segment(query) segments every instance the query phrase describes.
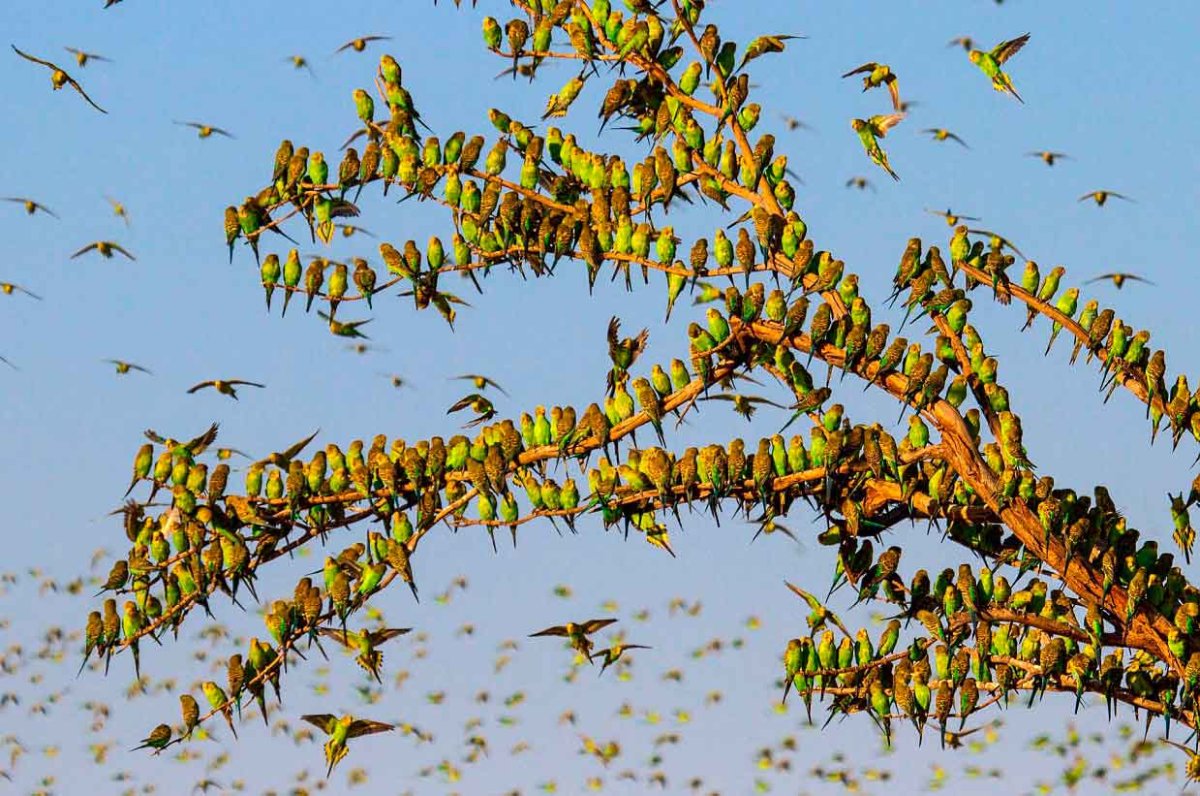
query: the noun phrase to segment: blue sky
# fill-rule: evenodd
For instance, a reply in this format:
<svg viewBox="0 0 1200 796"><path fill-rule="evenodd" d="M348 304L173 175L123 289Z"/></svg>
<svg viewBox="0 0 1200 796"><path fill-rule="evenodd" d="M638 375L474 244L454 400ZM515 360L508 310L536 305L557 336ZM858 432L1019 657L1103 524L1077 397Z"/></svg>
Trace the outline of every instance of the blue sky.
<svg viewBox="0 0 1200 796"><path fill-rule="evenodd" d="M332 153L356 124L350 92L369 85L380 53L395 54L423 117L445 139L458 128L490 135L488 106L535 123L548 96L573 74L567 66L547 67L534 85L491 78L506 65L481 47L478 27L485 11L506 19L507 3L483 2L477 12L424 2L158 4L129 0L113 8L49 0L7 6L0 17L13 45L63 65L110 114L99 115L68 90L51 93L46 72L5 50L0 194L36 197L62 220L0 205L0 233L8 246L0 276L45 297L0 296L0 352L21 369L0 368L0 478L6 499L7 570L39 565L64 581L83 571L94 548L120 549L121 530L112 517L145 427L184 437L220 420L222 442L260 456L320 428L320 444L383 433L414 439L457 430L443 410L465 391L448 377L477 370L496 377L512 394L497 407L512 417L538 403L585 405L603 395L606 319L619 313L628 332L650 327L649 364L684 353L683 326L663 327L661 284L629 294L606 283L589 299L581 270L542 282L495 273L451 332L434 313L413 314L411 301L380 294L368 332L377 352L358 356L294 301L286 318L266 314L252 255L241 247L229 265L221 231L221 210L264 185L280 137ZM945 246L948 227L923 209L950 207L1005 235L1044 267L1064 263L1071 285L1112 269L1141 273L1157 285L1088 285L1086 290L1171 353L1171 371L1191 369L1198 273L1189 256L1200 171L1194 148L1200 124L1187 98L1200 61L1193 44L1200 27L1192 4L1036 3L1031 0L836 4L717 1L709 12L727 37L744 42L763 32L807 35L750 67L765 121L803 180L796 203L814 239L860 275L865 296L882 300L908 236ZM519 549L494 555L483 533L443 534L422 547L417 575L430 598L461 573L471 587L445 607L389 592L379 602L391 621L430 632L428 658L413 660L414 642L395 642L388 668L411 668L412 678L372 708L356 703L357 668L335 655L330 695L312 693L313 660L285 692L285 716L327 709L409 721L436 734L433 746L386 736L358 744L334 780L358 763L423 792L498 792L555 778L566 793L599 774L611 789L622 766L643 771L657 727L614 718L621 701L665 714L682 707L695 717L661 764L675 790L695 775L726 792L744 792L754 780L754 752L792 731L802 741L793 766L804 772L834 749L877 748L868 721L853 719L821 736L771 712L772 684L785 641L802 630L803 614L780 584L784 578L824 586L834 557L811 540L818 523L801 511L789 525L807 540L750 539L746 523L689 517L674 561L584 521L579 537L558 538L547 524L524 528ZM973 320L999 358L1038 468L1079 489L1106 482L1133 523L1170 545L1166 494L1190 483L1191 443L1148 449L1141 405L1121 394L1102 407L1095 372L1067 368L1064 344L1044 360L1045 324L1019 337L1023 313L978 298ZM118 698L130 674L121 660L106 681L91 672L74 682L71 660L45 669L44 683L0 676L0 690L19 690L30 703L59 686L71 689L49 716L21 722L27 745L62 744L52 762L31 753L16 769L27 789L45 773L91 777L77 704L89 698ZM637 657L630 682L561 683L569 657L552 642L524 643L501 675L491 673L496 644L565 619L596 613L611 598L631 640L655 645ZM838 76L869 59L891 63L914 110L885 141L899 184L867 161L847 121L886 111L886 98ZM218 782L243 777L252 790L284 787L293 770L321 768L318 744L293 745L249 725ZM118 705L117 719L96 737L118 742L103 773L126 769L163 784L180 763L124 753L157 721L177 719L175 696L169 693ZM36 585L25 575L0 601L13 638L30 648L46 624L80 625L88 606L80 599L35 600ZM452 233L448 217L436 207L387 200L367 190L360 225L393 243ZM1028 32L1032 41L1008 65L1025 105L995 92L949 39L965 33L988 45ZM1057 764L1021 750L1033 727L1059 725L1015 710L991 765L1024 767L1013 788L1057 775ZM462 723L482 715L492 754L455 785L414 777L422 766L463 756ZM671 445L767 433L713 407L694 417ZM147 671L188 683L208 670L170 644L143 655ZM918 782L936 762L955 770L963 763L903 734L898 742L907 781ZM610 772L577 755L577 732L621 739L628 751ZM841 396L855 420L895 418L895 403L848 388ZM235 403L210 391L186 396L190 384L219 376L262 381ZM723 221L699 205L670 218L687 244ZM590 86L565 122L590 141L599 86ZM138 261L68 256L97 238L122 242ZM928 569L958 560L932 536L906 547ZM499 699L522 688L529 694L516 729L496 725ZM360 236L337 243L329 256L376 256L377 241ZM695 663L689 654L714 636L747 644ZM676 595L704 601L698 618L667 618L666 604ZM172 120L198 120L226 128L237 137L202 139ZM218 617L239 633L260 631L258 617L227 610ZM1076 197L1098 188L1120 191L1137 202L1079 203ZM102 358L130 359L155 371L117 378ZM362 53L331 54L351 37L391 35ZM79 47L114 59L77 68L62 47ZM970 144L934 143L919 131L948 127ZM1024 152L1063 150L1072 157L1050 168ZM819 783L767 776L777 787L821 790ZM581 716L573 731L554 723L568 704ZM110 212L106 194L128 206L130 228ZM311 562L297 561L276 585L284 591ZM801 117L814 131L786 132L782 113ZM861 173L879 190L847 190L842 183ZM315 78L285 62L295 52L311 60ZM702 699L713 688L726 693L722 705L706 710ZM512 758L507 748L524 736L535 750ZM393 390L382 372L409 378L412 389ZM550 597L557 583L572 584L569 603ZM687 672L681 685L660 681L675 666ZM632 155L630 142L612 134L609 147ZM439 708L422 696L438 689L449 695ZM470 702L483 687L494 694L489 706ZM453 633L465 621L478 629L464 641ZM1104 717L1091 710L1081 722L1097 727ZM643 605L652 609L650 622L632 620Z"/></svg>

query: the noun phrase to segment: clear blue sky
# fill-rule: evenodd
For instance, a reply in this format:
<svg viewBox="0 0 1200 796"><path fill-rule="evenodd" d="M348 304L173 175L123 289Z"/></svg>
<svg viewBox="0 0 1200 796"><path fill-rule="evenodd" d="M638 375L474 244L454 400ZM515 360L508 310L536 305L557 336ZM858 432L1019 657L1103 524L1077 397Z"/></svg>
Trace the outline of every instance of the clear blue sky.
<svg viewBox="0 0 1200 796"><path fill-rule="evenodd" d="M0 195L33 196L62 217L26 216L18 205L0 204L1 281L17 282L45 299L0 295L0 352L21 369L0 368L0 479L5 497L6 569L23 573L0 599L10 638L31 654L47 624L79 627L89 604L75 597L38 598L28 565L65 581L84 570L95 547L119 550L124 537L113 517L144 427L180 438L220 420L221 442L262 456L320 427L319 444L362 437L452 435L458 426L442 412L464 389L446 378L469 370L490 373L510 390L499 411L514 416L538 403L584 405L603 396L606 319L617 312L629 331L650 327L649 363L685 353L682 327L664 328L661 285L629 294L605 285L589 300L581 271L547 283L496 273L451 334L435 313L413 314L411 300L379 295L369 333L379 352L359 357L294 301L286 318L266 314L252 255L241 247L229 265L221 230L221 209L263 186L280 137L332 153L356 124L350 91L370 85L379 53L394 53L424 118L444 139L457 128L489 134L488 106L533 123L570 68L549 66L534 85L491 78L505 65L481 47L478 27L485 11L506 18L508 3L484 2L476 12L425 2L166 3L44 0L4 8L5 42L64 65L109 114L100 116L69 90L51 93L47 72L3 50ZM783 32L809 36L750 68L770 128L804 181L796 204L817 243L845 260L869 298L882 299L909 235L945 245L949 229L925 207L977 215L1043 265L1065 264L1072 284L1108 270L1136 271L1157 284L1087 288L1172 353L1171 372L1192 367L1198 273L1189 254L1200 175L1200 122L1190 103L1200 22L1191 3L1037 2L1030 0L845 4L717 1L709 12L728 39ZM391 621L429 632L428 657L416 661L413 642L394 642L387 670L411 669L412 678L377 705L362 706L352 689L362 678L349 659L334 657L331 693L314 694L316 659L288 679L284 715L347 710L430 729L436 744L389 735L358 743L335 777L335 791L353 766L417 792L499 792L553 779L568 793L600 774L609 789L641 790L614 780L625 766L645 773L653 736L674 726L674 708L693 713L680 745L661 750L671 790L695 776L726 793L747 792L757 775L754 753L794 731L802 744L792 767L803 772L836 751L878 747L869 721L852 719L820 736L770 709L782 646L803 629L803 612L782 587L784 577L824 588L834 557L811 540L820 523L800 510L790 524L806 545L772 537L749 546L750 526L729 517L720 527L694 515L674 541L678 561L583 522L580 536L560 539L547 524L524 528L520 548L494 555L483 533L439 534L422 548L416 572L428 599L419 606L395 589L379 601ZM1187 486L1192 444L1172 455L1162 440L1147 454L1143 407L1124 394L1101 407L1095 371L1067 370L1064 344L1044 361L1045 324L1023 339L1016 334L1024 314L979 299L973 319L997 355L1039 469L1082 491L1106 481L1133 524L1171 545L1165 493ZM0 724L30 747L15 771L23 790L53 771L65 792L79 792L78 777L104 777L96 791L119 790L107 777L122 769L177 793L180 762L126 753L156 722L177 720L176 690L126 703L118 695L132 675L122 658L106 681L93 672L73 681L75 648L61 666L39 661L0 682L24 701L0 710ZM522 643L506 670L492 674L496 646L549 624L593 614L610 598L631 640L656 647L637 656L632 681L561 682L569 658L554 642ZM249 724L217 782L286 790L292 771L322 769L319 744L293 744ZM902 181L895 184L867 160L847 121L885 111L886 98L838 75L870 59L891 63L914 110L884 142ZM367 190L360 225L395 243L453 232L445 213L410 201L399 207ZM1008 738L982 764L1011 766L1017 791L1057 774L1061 764L1022 750L1022 739L1060 719L1010 710ZM1032 41L1008 65L1026 105L994 92L949 39L965 33L988 45L1028 32ZM466 754L462 724L482 716L492 755L452 786L439 777L416 779L419 768ZM911 787L940 762L958 779L962 762L904 732L888 765ZM145 670L185 685L209 674L179 646L142 651ZM729 414L708 408L672 444L752 432ZM577 732L621 740L625 753L608 772L577 754ZM857 420L894 418L895 405L849 387L841 398ZM190 384L218 376L262 381L235 403L210 391L186 396ZM83 700L113 700L117 716L95 737L79 734ZM687 244L722 221L699 207L670 218ZM138 261L68 256L97 238L120 241ZM590 139L599 87L591 86L566 122ZM954 562L932 536L905 547L929 569ZM694 662L689 653L712 638L746 638L746 647ZM362 237L337 242L329 257L376 256L376 241ZM237 138L203 140L171 120L197 120L229 129ZM395 37L359 53L330 54L346 39L377 32ZM699 618L668 618L666 604L676 595L704 601ZM614 717L625 700L665 716L660 726ZM1120 191L1137 202L1078 203L1077 196L1098 188ZM30 704L61 688L70 689L47 716L24 717ZM460 573L471 587L444 607L431 598ZM130 359L155 371L117 378L102 358ZM819 782L766 773L777 789L822 791ZM91 768L86 746L111 739L116 745L102 769ZM257 616L221 612L236 633L261 633ZM75 66L64 45L99 53L114 61ZM920 129L948 127L970 144L934 143ZM286 591L312 560L286 565L275 588ZM1026 151L1063 150L1072 156L1049 169ZM816 131L786 132L780 114L799 116ZM106 194L128 206L131 227L111 214ZM311 60L315 79L284 60L295 52ZM529 700L511 711L496 703L521 688ZM568 705L580 714L574 730L554 723ZM413 389L392 390L384 373L403 373ZM575 589L569 603L550 596L558 582ZM842 187L860 173L878 192ZM659 679L674 666L687 673L681 685ZM515 758L507 750L523 737L535 748ZM719 708L702 705L713 688L726 694ZM425 693L446 690L445 705L430 705ZM453 634L466 621L478 629L464 641ZM45 743L63 747L54 760L38 754ZM491 704L471 703L480 688L492 691ZM1093 710L1080 721L1098 727L1104 715ZM505 713L521 718L514 728L495 723ZM750 615L762 617L762 630L744 629ZM202 763L189 763L186 777L202 777Z"/></svg>

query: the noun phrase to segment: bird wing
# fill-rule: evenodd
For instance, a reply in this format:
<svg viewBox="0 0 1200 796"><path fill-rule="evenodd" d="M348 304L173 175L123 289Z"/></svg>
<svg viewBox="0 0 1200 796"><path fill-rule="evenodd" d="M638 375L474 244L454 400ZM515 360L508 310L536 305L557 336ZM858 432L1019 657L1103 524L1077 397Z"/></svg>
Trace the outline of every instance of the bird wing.
<svg viewBox="0 0 1200 796"><path fill-rule="evenodd" d="M481 395L474 393L463 397L455 403L447 410L447 414L459 411L468 407L475 403L478 400L485 400Z"/></svg>
<svg viewBox="0 0 1200 796"><path fill-rule="evenodd" d="M905 115L902 113L896 113L874 117L872 120L877 129L880 137L885 136L890 129L903 120Z"/></svg>
<svg viewBox="0 0 1200 796"><path fill-rule="evenodd" d="M107 111L94 102L78 82L68 74L64 72L63 73L66 77L68 83L93 107L102 113L107 114Z"/></svg>
<svg viewBox="0 0 1200 796"><path fill-rule="evenodd" d="M72 259L77 257L95 248L99 245L95 242L92 243L87 245L77 251L73 254L71 256Z"/></svg>
<svg viewBox="0 0 1200 796"><path fill-rule="evenodd" d="M528 637L561 636L567 636L567 631L565 626L560 625L556 626L552 626L532 634Z"/></svg>
<svg viewBox="0 0 1200 796"><path fill-rule="evenodd" d="M607 337L610 349L616 348L619 344L619 336L620 320L617 316L613 316L610 320L607 329Z"/></svg>
<svg viewBox="0 0 1200 796"><path fill-rule="evenodd" d="M232 385L239 385L252 386L261 388L265 388L266 385L259 383L243 380L237 379L233 379L228 381L225 383Z"/></svg>
<svg viewBox="0 0 1200 796"><path fill-rule="evenodd" d="M289 460L294 457L316 437L320 430L319 428L309 436L295 443L284 451L280 452L281 457Z"/></svg>
<svg viewBox="0 0 1200 796"><path fill-rule="evenodd" d="M349 738L359 737L365 735L389 731L394 730L394 725L383 722L361 719L356 719L351 723L347 736Z"/></svg>
<svg viewBox="0 0 1200 796"><path fill-rule="evenodd" d="M214 422L210 426L206 431L186 443L185 447L194 454L199 454L211 444L216 439L218 431L219 424Z"/></svg>
<svg viewBox="0 0 1200 796"><path fill-rule="evenodd" d="M1031 34L1027 33L1019 37L1002 42L993 49L991 54L998 64L1001 65L1018 52L1028 41Z"/></svg>
<svg viewBox="0 0 1200 796"><path fill-rule="evenodd" d="M335 724L337 723L337 717L331 714L305 714L300 717L302 720L314 725L327 734L331 733Z"/></svg>
<svg viewBox="0 0 1200 796"><path fill-rule="evenodd" d="M225 130L221 128L215 127L211 127L212 132L232 138L236 138L232 134Z"/></svg>
<svg viewBox="0 0 1200 796"><path fill-rule="evenodd" d="M585 634L591 634L596 632L601 629L618 621L616 618L605 618L601 619L592 619L580 624Z"/></svg>
<svg viewBox="0 0 1200 796"><path fill-rule="evenodd" d="M412 628L385 628L378 631L371 631L371 635L373 643L380 644L397 637L411 632Z"/></svg>
<svg viewBox="0 0 1200 796"><path fill-rule="evenodd" d="M969 148L969 147L962 138L952 132L947 132L946 137L956 142L965 147Z"/></svg>
<svg viewBox="0 0 1200 796"><path fill-rule="evenodd" d="M335 54L342 52L352 47L356 40L351 40L335 50Z"/></svg>
<svg viewBox="0 0 1200 796"><path fill-rule="evenodd" d="M194 393L206 387L215 386L215 380L209 380L207 381L203 381L195 385L187 390L187 393L190 394Z"/></svg>
<svg viewBox="0 0 1200 796"><path fill-rule="evenodd" d="M485 385L493 387L498 391L507 397L509 395L505 389L498 383L490 378L484 376L484 381Z"/></svg>
<svg viewBox="0 0 1200 796"><path fill-rule="evenodd" d="M1114 197L1133 202L1134 200L1129 197L1113 191L1106 191L1110 197Z"/></svg>
<svg viewBox="0 0 1200 796"><path fill-rule="evenodd" d="M901 106L901 102L899 94L898 81L899 80L893 74L886 82L894 109L899 111Z"/></svg>
<svg viewBox="0 0 1200 796"><path fill-rule="evenodd" d="M806 602L814 611L822 607L820 601L813 595L785 580L785 585L794 593L803 598Z"/></svg>
<svg viewBox="0 0 1200 796"><path fill-rule="evenodd" d="M843 78L866 72L871 72L876 68L877 64L876 62L868 62L840 76Z"/></svg>
<svg viewBox="0 0 1200 796"><path fill-rule="evenodd" d="M150 374L152 375L152 372L148 369L142 366L132 363L127 363L129 368Z"/></svg>
<svg viewBox="0 0 1200 796"><path fill-rule="evenodd" d="M58 66L48 61L40 59L22 51L14 45L9 44L18 55L30 61L45 66L54 70L62 71Z"/></svg>
<svg viewBox="0 0 1200 796"><path fill-rule="evenodd" d="M352 648L355 646L351 639L351 632L338 628L333 628L323 627L318 629L319 633L333 639L343 646Z"/></svg>
<svg viewBox="0 0 1200 796"><path fill-rule="evenodd" d="M121 253L131 260L136 262L136 258L132 254L119 244L115 243L110 243L112 249Z"/></svg>

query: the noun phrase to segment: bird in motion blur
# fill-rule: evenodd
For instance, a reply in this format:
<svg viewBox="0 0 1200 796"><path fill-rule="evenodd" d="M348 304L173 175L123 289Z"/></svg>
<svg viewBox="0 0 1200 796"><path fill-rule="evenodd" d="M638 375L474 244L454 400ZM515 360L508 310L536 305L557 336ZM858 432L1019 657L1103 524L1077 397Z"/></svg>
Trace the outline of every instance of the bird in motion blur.
<svg viewBox="0 0 1200 796"><path fill-rule="evenodd" d="M114 215L122 219L127 227L130 226L130 220L127 209L124 204L109 196L104 197L111 205Z"/></svg>
<svg viewBox="0 0 1200 796"><path fill-rule="evenodd" d="M65 85L69 85L76 91L93 107L102 113L108 112L94 102L75 79L70 76L66 71L51 62L38 58L22 51L14 45L10 45L17 54L27 60L51 69L51 80L54 90L60 89Z"/></svg>
<svg viewBox="0 0 1200 796"><path fill-rule="evenodd" d="M57 214L41 203L25 197L3 197L4 201L22 204L27 214L32 215L39 211L43 212L57 219L60 217Z"/></svg>
<svg viewBox="0 0 1200 796"><path fill-rule="evenodd" d="M961 137L945 128L927 128L922 130L923 133L930 134L933 140L937 142L943 142L949 140L955 141L965 148L970 148Z"/></svg>
<svg viewBox="0 0 1200 796"><path fill-rule="evenodd" d="M530 637L540 637L555 636L568 638L571 648L583 655L591 662L593 658L592 653L593 643L588 636L616 622L616 618L606 618L602 619L591 619L580 623L569 622L564 625L552 626L531 634Z"/></svg>
<svg viewBox="0 0 1200 796"><path fill-rule="evenodd" d="M220 394L227 395L235 400L238 399L235 388L237 386L250 386L264 389L266 385L259 383L237 379L224 380L220 379L214 379L200 382L187 390L189 394L195 393L202 389L210 387L214 388Z"/></svg>
<svg viewBox="0 0 1200 796"><path fill-rule="evenodd" d="M453 380L468 380L472 381L476 389L482 392L489 387L493 387L503 395L508 396L508 394L501 385L489 377L479 374L464 374L459 376L453 377Z"/></svg>
<svg viewBox="0 0 1200 796"><path fill-rule="evenodd" d="M74 55L77 62L80 67L86 67L87 63L92 60L101 62L112 63L111 59L104 56L70 47L63 47L66 51Z"/></svg>
<svg viewBox="0 0 1200 796"><path fill-rule="evenodd" d="M102 256L111 260L114 252L118 252L131 260L137 260L132 254L120 245L111 241L95 241L81 248L70 256L72 260L94 249Z"/></svg>
<svg viewBox="0 0 1200 796"><path fill-rule="evenodd" d="M1132 281L1141 282L1150 285L1156 284L1139 275L1126 272L1113 272L1100 275L1088 280L1087 283L1092 283L1106 280L1111 281L1115 288L1122 289L1124 285L1127 281Z"/></svg>
<svg viewBox="0 0 1200 796"><path fill-rule="evenodd" d="M117 359L104 359L105 363L114 364L117 375L123 375L127 374L131 371L137 371L152 375L152 372L146 368L135 363Z"/></svg>
<svg viewBox="0 0 1200 796"><path fill-rule="evenodd" d="M200 122L192 121L174 121L176 125L191 127L198 131L198 137L202 139L206 139L215 133L232 139L234 136L224 129Z"/></svg>
<svg viewBox="0 0 1200 796"><path fill-rule="evenodd" d="M302 55L295 54L283 59L292 64L295 69L307 69L311 76L315 77L315 73L312 68L307 58Z"/></svg>
<svg viewBox="0 0 1200 796"><path fill-rule="evenodd" d="M1048 150L1043 150L1039 151L1032 151L1025 154L1029 157L1036 157L1040 159L1048 166L1054 166L1057 160L1061 160L1070 159L1070 156L1065 153Z"/></svg>
<svg viewBox="0 0 1200 796"><path fill-rule="evenodd" d="M957 214L948 208L944 211L934 210L926 208L925 212L941 217L945 220L948 226L953 227L957 226L960 220L975 221L981 220L980 218Z"/></svg>
<svg viewBox="0 0 1200 796"><path fill-rule="evenodd" d="M334 54L340 53L346 50L350 49L362 53L370 42L382 40L390 40L391 36L375 35L371 35L353 39L347 42L337 49Z"/></svg>

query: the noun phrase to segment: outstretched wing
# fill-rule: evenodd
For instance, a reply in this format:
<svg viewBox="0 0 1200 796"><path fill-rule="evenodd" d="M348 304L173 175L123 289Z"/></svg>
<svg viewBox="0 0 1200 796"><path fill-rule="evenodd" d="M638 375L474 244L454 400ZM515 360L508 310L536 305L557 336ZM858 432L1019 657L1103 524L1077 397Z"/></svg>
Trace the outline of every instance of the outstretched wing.
<svg viewBox="0 0 1200 796"><path fill-rule="evenodd" d="M568 634L565 626L560 625L556 626L552 626L537 632L530 634L530 637L559 636L561 637L569 635Z"/></svg>
<svg viewBox="0 0 1200 796"><path fill-rule="evenodd" d="M63 74L66 75L67 82L93 107L102 113L107 114L107 111L94 102L77 81L72 77L64 72Z"/></svg>
<svg viewBox="0 0 1200 796"><path fill-rule="evenodd" d="M1001 65L1018 52L1028 41L1031 34L1027 33L1019 37L1002 42L993 49L991 54L997 63Z"/></svg>
<svg viewBox="0 0 1200 796"><path fill-rule="evenodd" d="M877 62L868 62L840 76L843 78L849 77L854 75L873 71L877 66Z"/></svg>
<svg viewBox="0 0 1200 796"><path fill-rule="evenodd" d="M47 67L54 70L62 71L58 66L48 61L43 60L24 52L15 46L10 44L13 50L19 55L25 59L30 61Z"/></svg>
<svg viewBox="0 0 1200 796"><path fill-rule="evenodd" d="M330 734L337 722L337 717L331 714L306 714L301 716L301 719L317 727L327 734Z"/></svg>
<svg viewBox="0 0 1200 796"><path fill-rule="evenodd" d="M356 719L351 724L347 736L349 738L389 731L394 729L394 725L383 722L361 719Z"/></svg>
<svg viewBox="0 0 1200 796"><path fill-rule="evenodd" d="M592 619L580 624L585 634L591 634L596 632L601 629L618 621L616 618L605 618L601 619Z"/></svg>

